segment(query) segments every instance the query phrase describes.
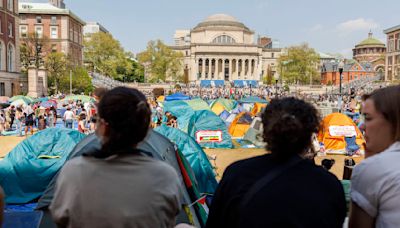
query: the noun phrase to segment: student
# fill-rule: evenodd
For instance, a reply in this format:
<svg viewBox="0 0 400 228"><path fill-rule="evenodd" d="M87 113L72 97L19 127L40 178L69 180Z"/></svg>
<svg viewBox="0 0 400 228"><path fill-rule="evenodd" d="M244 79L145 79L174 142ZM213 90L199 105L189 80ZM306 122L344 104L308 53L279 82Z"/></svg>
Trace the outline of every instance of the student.
<svg viewBox="0 0 400 228"><path fill-rule="evenodd" d="M4 114L0 109L0 136L4 130L5 132L5 124L6 122Z"/></svg>
<svg viewBox="0 0 400 228"><path fill-rule="evenodd" d="M400 137L400 86L392 86L386 88L380 89L373 92L369 95L364 95L364 103L362 110L365 117L365 122L362 130L365 130L366 150L366 159L356 166L353 171L351 181L351 196L352 204L349 225L350 228L389 227L400 227L400 206L398 202L400 201Z"/></svg>
<svg viewBox="0 0 400 228"><path fill-rule="evenodd" d="M34 116L34 112L31 106L29 105L27 105L24 110L25 120L25 135L27 138L27 134L30 127L31 133L32 136L33 134Z"/></svg>
<svg viewBox="0 0 400 228"><path fill-rule="evenodd" d="M85 113L81 113L79 116L78 129L78 131L85 134L86 132L87 134L89 129L87 128L86 127L86 117Z"/></svg>
<svg viewBox="0 0 400 228"><path fill-rule="evenodd" d="M344 192L341 184L335 176L304 157L312 146L312 134L318 132L320 121L316 109L310 104L295 98L273 99L264 112L262 118L264 128L263 133L264 140L267 144L266 149L272 153L236 162L229 166L225 171L214 196L206 227L278 227L337 228L342 227L346 214L346 206Z"/></svg>
<svg viewBox="0 0 400 228"><path fill-rule="evenodd" d="M68 128L72 129L73 127L73 122L75 118L75 115L73 111L71 111L71 107L69 105L66 112L65 110L65 112L63 116L63 120L65 121L65 127Z"/></svg>
<svg viewBox="0 0 400 228"><path fill-rule="evenodd" d="M124 87L117 87L106 93L99 103L96 134L101 141L102 147L100 152L95 155L80 156L70 160L64 165L57 179L55 194L50 209L55 223L60 227L173 227L175 223L175 218L180 208L180 184L178 176L174 169L164 162L153 159L135 147L146 137L150 124L151 112L144 95L136 89Z"/></svg>
<svg viewBox="0 0 400 228"><path fill-rule="evenodd" d="M41 114L38 118L38 130L42 130L46 129L46 120L44 116L42 115Z"/></svg>

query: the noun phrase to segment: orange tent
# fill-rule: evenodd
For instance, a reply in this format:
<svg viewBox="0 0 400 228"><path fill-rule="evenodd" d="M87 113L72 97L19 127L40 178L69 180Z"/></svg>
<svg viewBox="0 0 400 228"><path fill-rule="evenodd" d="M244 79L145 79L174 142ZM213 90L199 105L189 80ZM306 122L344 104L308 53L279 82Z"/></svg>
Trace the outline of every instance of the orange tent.
<svg viewBox="0 0 400 228"><path fill-rule="evenodd" d="M260 112L268 105L260 103L255 103L253 108L251 112L252 116L255 116Z"/></svg>
<svg viewBox="0 0 400 228"><path fill-rule="evenodd" d="M243 113L239 113L232 122L228 130L232 137L243 137L246 133L250 127L252 120L251 114L250 113L242 112Z"/></svg>
<svg viewBox="0 0 400 228"><path fill-rule="evenodd" d="M318 138L319 142L323 142L328 153L329 152L345 152L346 147L345 136L356 136L356 144L363 148L364 139L362 133L356 125L349 117L344 114L338 113L332 113L325 117L322 122L320 132L319 130Z"/></svg>

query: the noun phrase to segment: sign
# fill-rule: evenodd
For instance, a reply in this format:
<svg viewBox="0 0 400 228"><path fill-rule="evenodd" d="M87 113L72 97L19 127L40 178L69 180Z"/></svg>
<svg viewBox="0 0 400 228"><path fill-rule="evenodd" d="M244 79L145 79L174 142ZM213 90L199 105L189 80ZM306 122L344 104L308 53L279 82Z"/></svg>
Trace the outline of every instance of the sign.
<svg viewBox="0 0 400 228"><path fill-rule="evenodd" d="M197 131L195 135L197 143L217 142L222 142L222 131L218 130L213 131L211 130L200 130L202 131Z"/></svg>
<svg viewBox="0 0 400 228"><path fill-rule="evenodd" d="M332 136L339 136L350 137L355 136L357 135L356 128L353 126L336 126L332 125L334 126L329 126L329 134Z"/></svg>

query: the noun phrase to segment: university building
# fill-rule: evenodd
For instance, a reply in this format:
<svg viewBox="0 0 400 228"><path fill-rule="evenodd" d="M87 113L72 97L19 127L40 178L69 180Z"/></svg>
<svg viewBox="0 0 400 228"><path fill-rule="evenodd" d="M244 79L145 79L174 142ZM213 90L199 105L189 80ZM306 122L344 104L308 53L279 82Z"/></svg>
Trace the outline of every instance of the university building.
<svg viewBox="0 0 400 228"><path fill-rule="evenodd" d="M61 52L67 55L74 64L81 65L83 62L83 27L86 23L67 8L66 10L63 0L51 0L47 3L29 3L27 2L19 3L20 23L19 30L21 41L27 38L29 34L35 34L40 38L44 38L49 39L49 47L42 51L51 52Z"/></svg>
<svg viewBox="0 0 400 228"><path fill-rule="evenodd" d="M398 25L384 30L384 32L387 36L387 51L386 55L385 76L385 80L400 80L400 25Z"/></svg>
<svg viewBox="0 0 400 228"><path fill-rule="evenodd" d="M12 96L20 93L20 91L26 87L26 80L22 79L20 73L20 62L18 28L18 0L0 0L0 96Z"/></svg>
<svg viewBox="0 0 400 228"><path fill-rule="evenodd" d="M270 81L277 72L277 60L282 52L281 48L275 46L270 38L264 37L255 39L255 32L251 30L245 25L233 17L225 14L217 14L208 17L193 28L189 30L177 30L174 37L175 45L171 48L182 53L184 57L183 62L184 73L190 82L204 86L216 85L233 84L236 86L256 86L262 83L266 76Z"/></svg>
<svg viewBox="0 0 400 228"><path fill-rule="evenodd" d="M344 64L342 75L342 84L348 83L354 80L362 79L368 77L373 77L375 73L372 64L366 62L362 63L356 62L358 61L354 61L349 63ZM340 85L340 73L338 67L339 62L327 62L322 65L321 72L321 84L328 85Z"/></svg>

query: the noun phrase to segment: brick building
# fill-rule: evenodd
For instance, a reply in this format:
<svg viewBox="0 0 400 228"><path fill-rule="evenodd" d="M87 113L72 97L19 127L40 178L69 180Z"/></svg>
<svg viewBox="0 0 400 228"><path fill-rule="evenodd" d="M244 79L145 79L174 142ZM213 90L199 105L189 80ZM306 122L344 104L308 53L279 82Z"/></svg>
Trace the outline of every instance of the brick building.
<svg viewBox="0 0 400 228"><path fill-rule="evenodd" d="M391 28L384 30L384 32L387 36L387 51L386 55L385 74L385 80L400 80L400 25L398 25Z"/></svg>
<svg viewBox="0 0 400 228"><path fill-rule="evenodd" d="M366 77L370 77L374 76L374 72L371 63L362 63L354 62L352 63L348 63L344 65L342 76L342 83L344 84L350 82L354 80L361 79ZM338 68L338 62L327 62L322 65L321 72L321 84L327 85L331 84L336 85L340 85L340 74Z"/></svg>
<svg viewBox="0 0 400 228"><path fill-rule="evenodd" d="M18 0L0 0L0 96L12 96L18 94L23 87L26 87L20 74L19 53L19 39L17 31L18 31Z"/></svg>
<svg viewBox="0 0 400 228"><path fill-rule="evenodd" d="M86 23L68 9L65 9L65 5L62 0L52 0L48 3L19 3L20 23L19 30L21 41L27 38L29 33L30 34L36 33L38 37L45 37L49 39L50 46L47 51L62 52L67 55L74 64L82 65L83 61L83 27Z"/></svg>

